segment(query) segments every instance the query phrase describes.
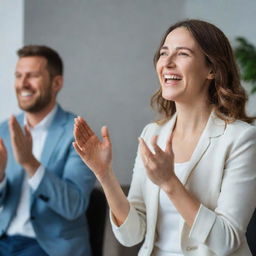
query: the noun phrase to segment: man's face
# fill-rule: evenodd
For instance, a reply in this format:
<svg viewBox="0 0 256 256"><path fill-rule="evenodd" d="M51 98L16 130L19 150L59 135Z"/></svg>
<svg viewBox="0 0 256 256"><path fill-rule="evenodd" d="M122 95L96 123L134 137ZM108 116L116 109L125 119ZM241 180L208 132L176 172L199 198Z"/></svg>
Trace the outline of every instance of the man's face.
<svg viewBox="0 0 256 256"><path fill-rule="evenodd" d="M19 106L23 111L34 113L39 112L48 106L55 98L53 91L52 80L49 73L47 69L47 61L44 57L34 56L29 57L21 57L18 61L16 66L15 77L15 88Z"/></svg>

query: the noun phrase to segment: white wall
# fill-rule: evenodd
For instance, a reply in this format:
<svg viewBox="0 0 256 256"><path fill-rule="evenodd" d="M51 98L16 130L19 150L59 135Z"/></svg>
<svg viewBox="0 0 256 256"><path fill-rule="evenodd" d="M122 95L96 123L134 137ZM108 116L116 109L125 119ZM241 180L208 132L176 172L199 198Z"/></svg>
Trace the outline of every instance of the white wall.
<svg viewBox="0 0 256 256"><path fill-rule="evenodd" d="M0 22L1 32L0 47L1 51L0 64L0 122L9 117L10 115L19 111L18 108L15 95L13 81L14 83L14 70L16 62L16 50L23 45L23 37L24 33L23 29L24 25L23 21L24 13L24 7L23 0L0 0Z"/></svg>
<svg viewBox="0 0 256 256"><path fill-rule="evenodd" d="M154 114L150 107L150 97L158 86L152 61L154 52L160 42L160 38L168 26L183 16L184 1L176 0L170 5L169 1L141 0L128 1L112 0L43 0L25 0L25 43L47 44L58 50L63 57L65 64L65 84L59 99L62 105L66 108L85 117L98 133L101 126L105 124L109 126L113 144L114 168L121 183L130 183L133 165L137 149L137 138L144 126L154 118Z"/></svg>
<svg viewBox="0 0 256 256"><path fill-rule="evenodd" d="M256 21L256 17L255 13L256 9L256 0L224 0L226 1L220 0L209 1L201 0L192 0L194 1L187 0L185 6L185 15L189 18L197 18L201 19L206 20L213 23L219 27L227 36L231 42L234 47L236 44L235 37L242 36L246 38L256 46L256 31L255 27ZM256 116L256 95L250 96L248 104L248 113ZM250 85L243 83L246 89L250 90Z"/></svg>
<svg viewBox="0 0 256 256"><path fill-rule="evenodd" d="M131 1L109 0L43 0L25 0L25 6L23 14L23 0L0 0L0 23L4 30L0 42L1 55L0 62L0 120L17 111L16 100L13 91L13 74L16 57L15 52L21 45L23 41L23 16L25 16L24 27L24 44L46 44L56 49L64 59L65 65L65 85L60 95L59 100L63 107L85 117L94 129L98 132L103 124L109 125L114 149L114 168L121 183L126 184L130 183L133 164L137 146L137 138L145 124L154 119L154 113L150 108L149 103L150 97L158 86L152 62L153 55L163 33L172 23L185 18L198 18L205 19L219 26L233 42L235 36L245 36L252 42L256 44L255 16L256 2L252 0L216 0L212 1L198 0L135 0ZM256 114L255 97L250 100L249 112Z"/></svg>
<svg viewBox="0 0 256 256"><path fill-rule="evenodd" d="M226 1L220 0L209 1L201 0L195 0L191 1L187 0L185 6L185 15L189 18L197 18L206 20L213 23L223 30L232 43L237 36L243 36L247 38L256 45L256 30L254 29L256 21L255 11L256 9L256 1L252 0L224 0Z"/></svg>

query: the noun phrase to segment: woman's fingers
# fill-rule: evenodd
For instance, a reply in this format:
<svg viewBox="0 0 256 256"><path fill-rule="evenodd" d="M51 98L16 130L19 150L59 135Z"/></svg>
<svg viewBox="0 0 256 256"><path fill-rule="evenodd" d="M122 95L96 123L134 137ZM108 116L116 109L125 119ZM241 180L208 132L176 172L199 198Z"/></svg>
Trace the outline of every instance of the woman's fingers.
<svg viewBox="0 0 256 256"><path fill-rule="evenodd" d="M92 137L90 136L94 135L94 133L90 127L87 123L83 118L79 116L77 119L78 122L80 126L88 137Z"/></svg>
<svg viewBox="0 0 256 256"><path fill-rule="evenodd" d="M77 143L78 142L73 142L73 144L72 142L73 146L78 154L79 154L80 157L83 158L83 151L82 151Z"/></svg>
<svg viewBox="0 0 256 256"><path fill-rule="evenodd" d="M153 153L152 153L148 147L145 142L142 138L139 138L140 151L141 157L143 161L145 166L148 166L149 163L154 157Z"/></svg>
<svg viewBox="0 0 256 256"><path fill-rule="evenodd" d="M79 142L80 143L85 143L90 137L88 136L83 128L80 124L76 124L75 127L75 132L77 139Z"/></svg>
<svg viewBox="0 0 256 256"><path fill-rule="evenodd" d="M81 150L85 150L86 144L88 140L88 138L85 138L83 133L78 129L80 128L75 126L74 129L74 133L75 141L77 145Z"/></svg>
<svg viewBox="0 0 256 256"><path fill-rule="evenodd" d="M171 132L167 139L165 151L166 153L173 154L172 145L173 133Z"/></svg>
<svg viewBox="0 0 256 256"><path fill-rule="evenodd" d="M81 147L86 144L87 141L89 140L93 133L92 132L87 130L88 129L84 124L82 119L78 117L79 118L75 118L74 129L74 136L76 141L80 147Z"/></svg>
<svg viewBox="0 0 256 256"><path fill-rule="evenodd" d="M152 137L151 142L152 145L156 154L156 155L162 153L163 152L161 148L157 145L158 136L156 135Z"/></svg>
<svg viewBox="0 0 256 256"><path fill-rule="evenodd" d="M148 157L153 157L153 154L148 147L143 138L139 138L140 146L140 152L144 155Z"/></svg>
<svg viewBox="0 0 256 256"><path fill-rule="evenodd" d="M111 144L109 133L107 126L103 126L101 129L101 134L103 139L103 143L106 144Z"/></svg>

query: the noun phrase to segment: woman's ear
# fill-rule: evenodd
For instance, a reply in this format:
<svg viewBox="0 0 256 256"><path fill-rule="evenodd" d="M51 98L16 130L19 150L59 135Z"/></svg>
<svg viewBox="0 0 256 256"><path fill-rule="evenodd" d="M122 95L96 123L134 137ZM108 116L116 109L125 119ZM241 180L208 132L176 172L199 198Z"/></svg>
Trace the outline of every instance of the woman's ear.
<svg viewBox="0 0 256 256"><path fill-rule="evenodd" d="M213 69L212 71L211 69L207 76L207 79L212 80L216 77L215 76Z"/></svg>

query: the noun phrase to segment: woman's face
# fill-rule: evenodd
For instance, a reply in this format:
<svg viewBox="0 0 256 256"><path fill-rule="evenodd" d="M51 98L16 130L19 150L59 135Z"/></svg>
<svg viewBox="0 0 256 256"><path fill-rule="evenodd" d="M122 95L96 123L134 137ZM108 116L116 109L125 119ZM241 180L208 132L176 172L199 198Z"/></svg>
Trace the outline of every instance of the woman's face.
<svg viewBox="0 0 256 256"><path fill-rule="evenodd" d="M166 38L164 43L160 50L160 56L156 65L156 69L162 90L162 97L167 100L178 102L184 102L188 103L194 101L203 100L204 102L207 98L210 80L214 78L210 67L206 65L206 60L198 44L189 31L184 27L179 27L170 32Z"/></svg>

